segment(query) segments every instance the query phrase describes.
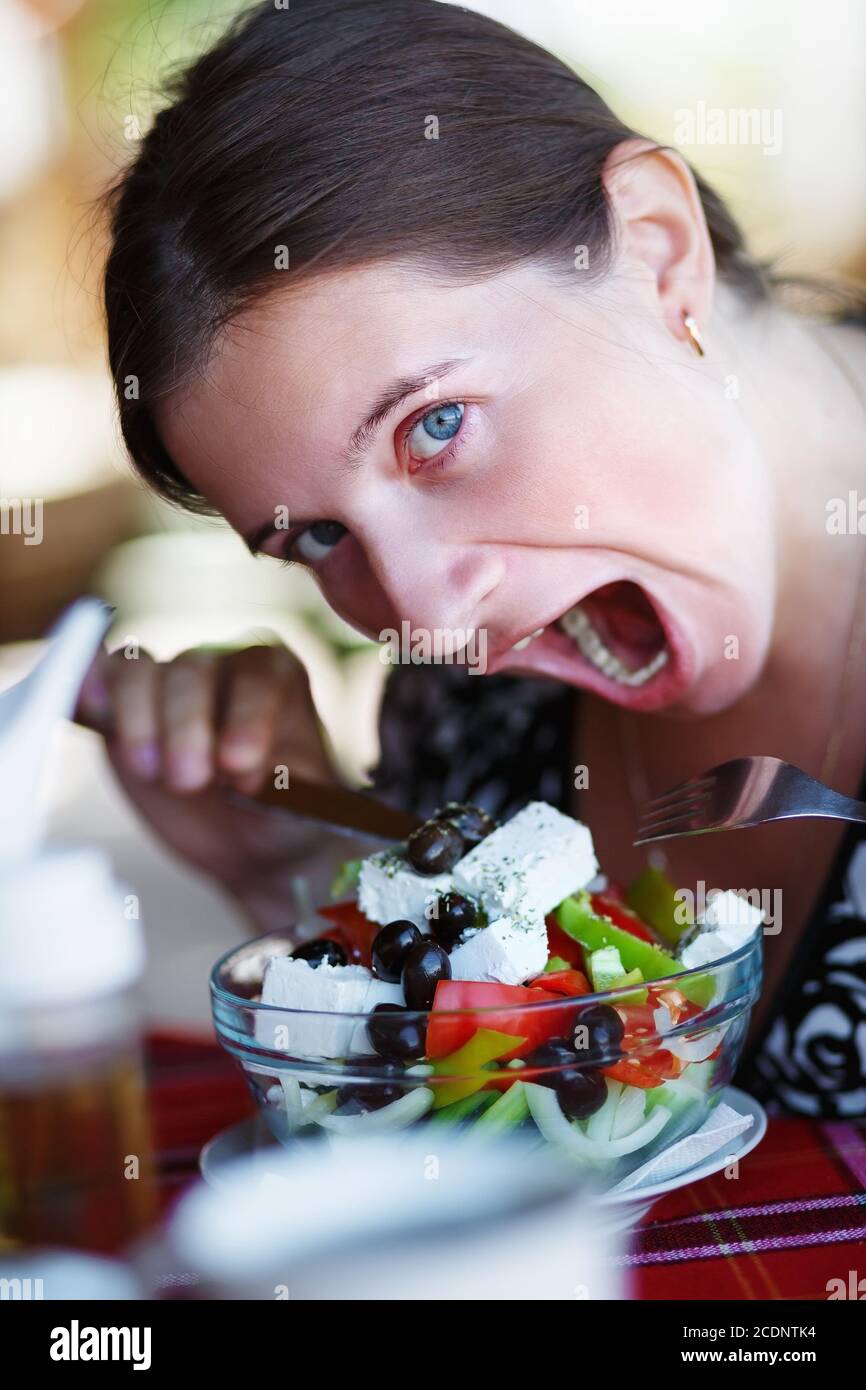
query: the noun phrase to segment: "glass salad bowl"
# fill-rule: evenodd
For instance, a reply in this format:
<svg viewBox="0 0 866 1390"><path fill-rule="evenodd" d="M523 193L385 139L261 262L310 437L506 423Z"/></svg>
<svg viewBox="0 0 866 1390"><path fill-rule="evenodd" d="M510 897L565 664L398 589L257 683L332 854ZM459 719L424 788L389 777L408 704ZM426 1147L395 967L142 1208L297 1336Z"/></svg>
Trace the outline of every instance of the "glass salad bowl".
<svg viewBox="0 0 866 1390"><path fill-rule="evenodd" d="M218 1042L240 1064L256 1103L277 1141L287 1146L424 1128L434 1137L444 1127L490 1141L518 1130L524 1140L551 1145L604 1184L617 1182L663 1150L701 1127L735 1072L762 980L762 933L718 960L662 977L596 993L568 994L568 970L542 978L534 988L453 979L438 987L433 1007L424 1011L378 1009L372 1013L320 1012L261 1003L264 969L273 957L291 955L299 939L288 931L253 939L220 958L211 975L212 1010Z"/></svg>

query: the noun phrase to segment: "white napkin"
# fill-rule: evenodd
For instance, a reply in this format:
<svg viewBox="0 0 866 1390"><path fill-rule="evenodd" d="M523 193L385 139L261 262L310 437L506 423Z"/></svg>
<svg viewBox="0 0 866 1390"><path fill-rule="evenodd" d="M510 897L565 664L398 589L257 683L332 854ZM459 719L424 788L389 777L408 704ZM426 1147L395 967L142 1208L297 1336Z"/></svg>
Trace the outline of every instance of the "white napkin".
<svg viewBox="0 0 866 1390"><path fill-rule="evenodd" d="M611 1189L612 1193L624 1193L642 1185L667 1180L679 1175L717 1151L753 1125L754 1116L740 1114L724 1102L720 1102L698 1131L674 1144L628 1175Z"/></svg>
<svg viewBox="0 0 866 1390"><path fill-rule="evenodd" d="M61 719L71 717L83 681L112 619L112 610L97 598L85 597L72 604L49 631L40 660L27 676L16 685L0 693L0 869L37 853L48 816L48 802L43 793L43 775L52 755L54 730Z"/></svg>

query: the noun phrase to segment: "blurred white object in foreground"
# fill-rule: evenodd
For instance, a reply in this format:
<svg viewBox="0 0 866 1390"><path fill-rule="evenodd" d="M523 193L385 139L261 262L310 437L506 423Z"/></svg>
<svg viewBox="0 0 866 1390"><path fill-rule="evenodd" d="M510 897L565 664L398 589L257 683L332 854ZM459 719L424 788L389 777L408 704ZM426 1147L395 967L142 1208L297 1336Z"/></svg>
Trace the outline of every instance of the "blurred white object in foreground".
<svg viewBox="0 0 866 1390"><path fill-rule="evenodd" d="M54 732L59 721L72 715L81 685L110 622L110 611L99 599L83 598L69 608L48 635L45 651L35 667L18 683L0 695L0 788L0 866L14 865L38 851L48 813L42 788L45 770L52 753Z"/></svg>
<svg viewBox="0 0 866 1390"><path fill-rule="evenodd" d="M424 1133L392 1139L353 1140L350 1144L300 1144L293 1150L239 1159L225 1169L218 1189L199 1185L180 1202L168 1231L169 1259L199 1276L206 1296L221 1298L312 1300L616 1300L624 1297L619 1240L588 1192L577 1186L573 1169L542 1149L500 1137L490 1146L431 1128Z"/></svg>
<svg viewBox="0 0 866 1390"><path fill-rule="evenodd" d="M42 773L53 755L55 727L73 711L80 686L110 619L110 611L97 599L81 599L56 623L40 661L24 679L0 695L0 1147L0 1171L4 1175L0 1244L83 1246L114 1250L136 1236L153 1221L145 1099L139 1060L139 1027L135 991L145 961L137 900L115 879L107 855L86 843L47 849L42 845L45 816Z"/></svg>

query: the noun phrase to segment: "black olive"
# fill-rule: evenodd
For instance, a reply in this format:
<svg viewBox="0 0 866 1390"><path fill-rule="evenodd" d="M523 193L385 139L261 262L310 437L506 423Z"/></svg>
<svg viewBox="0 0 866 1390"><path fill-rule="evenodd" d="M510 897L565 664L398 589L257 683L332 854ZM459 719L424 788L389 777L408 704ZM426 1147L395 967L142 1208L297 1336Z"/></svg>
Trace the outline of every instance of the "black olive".
<svg viewBox="0 0 866 1390"><path fill-rule="evenodd" d="M449 802L435 813L434 820L451 823L460 833L468 850L478 844L496 828L496 822L489 814L477 806L455 802Z"/></svg>
<svg viewBox="0 0 866 1390"><path fill-rule="evenodd" d="M578 1062L573 1046L567 1038L552 1038L542 1044L524 1059L527 1068L531 1067L540 1069L567 1066L576 1066ZM553 1084L549 1077L541 1076L530 1078L540 1084Z"/></svg>
<svg viewBox="0 0 866 1390"><path fill-rule="evenodd" d="M432 1007L436 986L439 980L452 978L449 957L442 947L430 938L426 938L412 947L404 963L402 974L402 983L407 1005L410 1009L427 1010Z"/></svg>
<svg viewBox="0 0 866 1390"><path fill-rule="evenodd" d="M424 1055L426 1043L426 1027L423 1019L419 1019L399 1004L384 1003L376 1006L367 1023L367 1033L371 1044L378 1056L399 1061L413 1061Z"/></svg>
<svg viewBox="0 0 866 1390"><path fill-rule="evenodd" d="M477 907L469 898L455 892L449 892L437 897L429 914L430 927L434 936L446 949L450 950L464 931L477 925Z"/></svg>
<svg viewBox="0 0 866 1390"><path fill-rule="evenodd" d="M462 836L453 826L446 822L428 821L412 833L407 840L407 858L410 864L419 874L432 875L450 871L464 854L465 848Z"/></svg>
<svg viewBox="0 0 866 1390"><path fill-rule="evenodd" d="M577 1069L560 1073L553 1084L563 1112L570 1118L580 1120L588 1118L603 1106L607 1098L607 1090L604 1078L600 1071Z"/></svg>
<svg viewBox="0 0 866 1390"><path fill-rule="evenodd" d="M324 962L332 966L347 965L347 954L340 943L327 937L321 937L298 946L292 953L292 958L305 960L312 968L316 968Z"/></svg>
<svg viewBox="0 0 866 1390"><path fill-rule="evenodd" d="M624 1026L619 1014L611 1005L595 1004L579 1011L575 1020L574 1049L581 1061L596 1066L614 1064L621 1056L620 1046L624 1033Z"/></svg>
<svg viewBox="0 0 866 1390"><path fill-rule="evenodd" d="M602 1107L608 1095L604 1078L599 1071L588 1068L581 1064L568 1039L550 1039L525 1058L526 1067L541 1070L530 1080L555 1090L564 1114L573 1119L586 1119Z"/></svg>
<svg viewBox="0 0 866 1390"><path fill-rule="evenodd" d="M404 961L411 947L422 939L422 934L416 924L406 920L395 920L382 927L372 942L371 955L373 970L380 979L394 983L399 982Z"/></svg>
<svg viewBox="0 0 866 1390"><path fill-rule="evenodd" d="M369 1072L373 1079L368 1082L349 1082L338 1090L336 1101L337 1112L343 1114L356 1114L368 1110L380 1108L405 1095L405 1088L398 1083L405 1074L402 1066L396 1062L374 1058L353 1060L349 1064L349 1069L356 1076Z"/></svg>

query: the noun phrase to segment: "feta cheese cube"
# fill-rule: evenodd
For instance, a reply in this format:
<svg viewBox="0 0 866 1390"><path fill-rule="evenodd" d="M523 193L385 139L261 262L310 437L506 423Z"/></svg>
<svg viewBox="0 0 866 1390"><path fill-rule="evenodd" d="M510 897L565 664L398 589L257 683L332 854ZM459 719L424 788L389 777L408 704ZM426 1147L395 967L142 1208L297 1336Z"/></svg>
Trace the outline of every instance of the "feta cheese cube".
<svg viewBox="0 0 866 1390"><path fill-rule="evenodd" d="M502 916L485 927L466 933L464 942L453 949L450 956L452 979L518 984L541 973L544 969L548 955L546 927L542 918L536 919L535 925L527 925Z"/></svg>
<svg viewBox="0 0 866 1390"><path fill-rule="evenodd" d="M732 890L721 892L717 891L710 894L701 923L711 929L732 927L742 929L747 928L749 935L763 920L764 915L761 909L754 906L744 897Z"/></svg>
<svg viewBox="0 0 866 1390"><path fill-rule="evenodd" d="M423 931L429 931L429 924L424 910L440 895L453 887L452 876L448 874L422 875L415 872L402 855L391 849L371 856L363 861L359 879L358 902L360 909L369 920L383 925L395 920L407 920L413 922Z"/></svg>
<svg viewBox="0 0 866 1390"><path fill-rule="evenodd" d="M540 801L529 804L509 821L494 831L458 862L453 872L454 884L458 891L479 898L490 916L516 914L543 917L573 892L585 886L599 872L589 828Z"/></svg>
<svg viewBox="0 0 866 1390"><path fill-rule="evenodd" d="M717 933L710 931L702 931L686 946L681 950L680 959L686 969L692 969L704 965L709 964L727 954L728 950L720 940Z"/></svg>
<svg viewBox="0 0 866 1390"><path fill-rule="evenodd" d="M689 969L714 962L743 946L759 928L764 918L763 911L732 890L714 893L710 896L705 912L699 920L702 930L682 951L680 960Z"/></svg>
<svg viewBox="0 0 866 1390"><path fill-rule="evenodd" d="M270 960L265 971L262 992L262 1003L292 1012L261 1012L256 1019L256 1039L267 1047L299 1057L316 1059L345 1057L351 1054L356 1035L366 1030L352 1014L366 1013L381 1002L404 1002L401 987L376 980L366 967L354 965L334 966L323 963L313 968L306 960L280 956Z"/></svg>

